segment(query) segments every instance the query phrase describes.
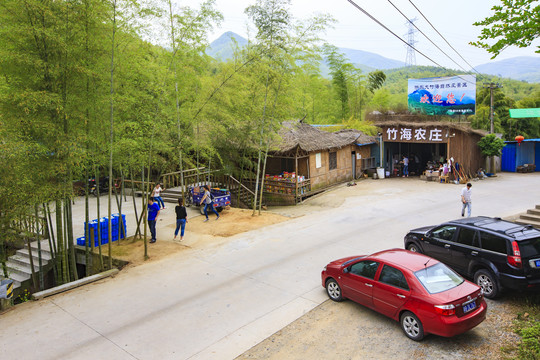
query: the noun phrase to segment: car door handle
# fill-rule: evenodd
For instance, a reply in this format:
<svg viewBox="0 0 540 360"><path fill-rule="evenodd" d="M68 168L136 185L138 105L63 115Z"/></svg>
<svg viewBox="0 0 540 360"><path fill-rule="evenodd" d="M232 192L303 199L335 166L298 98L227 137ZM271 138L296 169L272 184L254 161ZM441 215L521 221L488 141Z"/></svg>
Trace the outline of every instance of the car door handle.
<svg viewBox="0 0 540 360"><path fill-rule="evenodd" d="M370 287L374 286L372 284L366 283L365 284L366 286Z"/></svg>
<svg viewBox="0 0 540 360"><path fill-rule="evenodd" d="M401 294L397 294L397 296L401 298L405 298L406 296Z"/></svg>
<svg viewBox="0 0 540 360"><path fill-rule="evenodd" d="M445 244L445 246L444 247L448 249L449 249L451 245L449 244Z"/></svg>
<svg viewBox="0 0 540 360"><path fill-rule="evenodd" d="M471 255L474 256L478 255L478 252L477 251L473 251L472 250Z"/></svg>

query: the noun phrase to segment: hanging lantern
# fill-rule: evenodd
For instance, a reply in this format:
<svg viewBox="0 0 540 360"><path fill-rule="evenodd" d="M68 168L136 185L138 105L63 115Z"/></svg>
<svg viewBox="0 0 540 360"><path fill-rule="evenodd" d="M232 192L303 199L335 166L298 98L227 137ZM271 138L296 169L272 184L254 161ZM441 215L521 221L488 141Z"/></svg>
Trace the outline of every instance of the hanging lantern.
<svg viewBox="0 0 540 360"><path fill-rule="evenodd" d="M518 145L519 147L521 143L524 139L524 137L520 135L519 135L515 137L515 139L518 143Z"/></svg>

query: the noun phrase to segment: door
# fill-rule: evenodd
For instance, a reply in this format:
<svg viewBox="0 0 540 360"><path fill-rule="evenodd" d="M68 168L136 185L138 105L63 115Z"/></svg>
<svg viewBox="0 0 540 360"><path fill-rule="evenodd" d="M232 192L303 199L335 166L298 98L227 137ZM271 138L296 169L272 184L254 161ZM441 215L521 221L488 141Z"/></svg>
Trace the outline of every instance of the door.
<svg viewBox="0 0 540 360"><path fill-rule="evenodd" d="M353 150L351 154L352 158L352 179L356 179L356 152L354 151Z"/></svg>
<svg viewBox="0 0 540 360"><path fill-rule="evenodd" d="M373 302L372 298L373 294L373 287L375 275L379 266L379 263L375 261L366 259L358 262L348 267L346 272L342 277L342 289L344 296L354 301L369 307L373 307Z"/></svg>
<svg viewBox="0 0 540 360"><path fill-rule="evenodd" d="M450 265L457 271L463 274L468 274L469 264L477 258L479 254L479 236L476 230L464 227L459 227L455 243L451 245L451 261Z"/></svg>
<svg viewBox="0 0 540 360"><path fill-rule="evenodd" d="M426 255L436 258L436 259L450 265L451 259L451 250L450 250L453 239L456 232L456 225L443 225L431 231L430 235L426 239L424 243L427 248L425 251Z"/></svg>
<svg viewBox="0 0 540 360"><path fill-rule="evenodd" d="M407 282L403 273L398 269L385 264L382 268L377 282L374 283L373 292L373 302L375 309L385 315L393 318L409 298L410 290Z"/></svg>

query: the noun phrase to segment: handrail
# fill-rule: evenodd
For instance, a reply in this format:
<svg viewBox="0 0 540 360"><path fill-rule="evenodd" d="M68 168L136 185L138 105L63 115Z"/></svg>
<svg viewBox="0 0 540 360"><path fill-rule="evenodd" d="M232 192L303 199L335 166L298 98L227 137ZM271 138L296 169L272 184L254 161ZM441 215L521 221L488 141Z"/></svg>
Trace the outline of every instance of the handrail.
<svg viewBox="0 0 540 360"><path fill-rule="evenodd" d="M186 172L195 171L199 171L206 169L206 167L198 167L200 168L186 169L188 170L179 171L168 173L163 174L160 176L167 176L179 174L183 172L186 173Z"/></svg>
<svg viewBox="0 0 540 360"><path fill-rule="evenodd" d="M244 185L238 180L233 177L232 175L228 175L230 179L231 178L233 180L243 188L253 195L254 197L255 195L255 193L250 189Z"/></svg>

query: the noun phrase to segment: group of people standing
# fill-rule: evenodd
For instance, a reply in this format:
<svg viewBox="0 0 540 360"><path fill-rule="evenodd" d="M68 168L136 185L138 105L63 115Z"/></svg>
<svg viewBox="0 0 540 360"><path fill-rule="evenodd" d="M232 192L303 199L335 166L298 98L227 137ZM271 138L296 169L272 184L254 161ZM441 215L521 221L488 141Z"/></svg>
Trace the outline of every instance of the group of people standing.
<svg viewBox="0 0 540 360"><path fill-rule="evenodd" d="M161 210L166 208L160 193L165 189L159 182L153 190L152 194L149 198L147 207L148 217L147 217L151 235L150 243L154 243L157 241L156 236L156 227L157 219ZM188 221L186 208L182 198L178 199L178 204L175 208L176 220L176 229L175 229L173 241L176 241L179 231L180 233L180 241L184 240L184 236L186 225ZM208 215L208 207L216 214L216 220L218 220L220 216L212 205L212 198L209 186L204 184L204 194L199 205L204 204L204 213L206 217L205 222L209 220Z"/></svg>

